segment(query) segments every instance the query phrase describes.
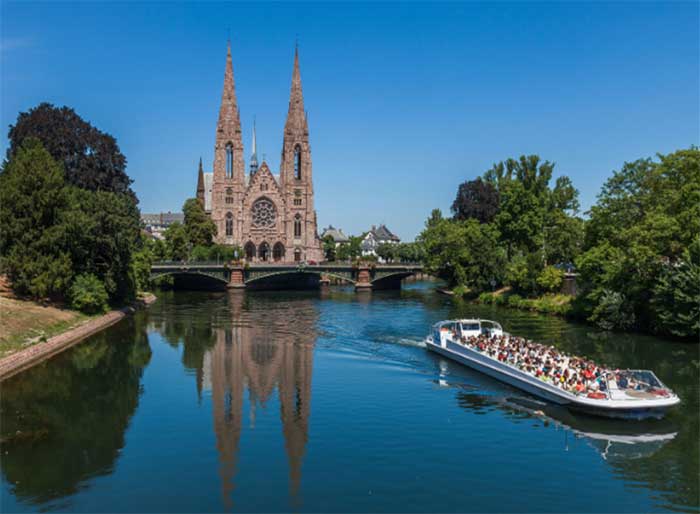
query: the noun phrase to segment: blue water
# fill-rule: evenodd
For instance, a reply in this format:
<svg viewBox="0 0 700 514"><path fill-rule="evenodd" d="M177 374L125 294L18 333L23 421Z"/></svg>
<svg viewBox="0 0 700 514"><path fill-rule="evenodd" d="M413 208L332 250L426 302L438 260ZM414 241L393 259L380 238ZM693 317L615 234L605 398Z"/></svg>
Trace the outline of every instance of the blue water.
<svg viewBox="0 0 700 514"><path fill-rule="evenodd" d="M436 294L429 283L417 283L400 291L356 295L353 291L228 293L166 292L148 309L44 364L3 383L1 403L1 511L141 512L250 511L263 512L643 512L668 510L698 512L699 347L647 336L607 334L555 318L458 302ZM455 316L481 316L499 320L508 331L553 344L612 366L652 368L685 402L664 421L639 423L605 421L541 405L525 394L425 351L422 341L433 321Z"/></svg>

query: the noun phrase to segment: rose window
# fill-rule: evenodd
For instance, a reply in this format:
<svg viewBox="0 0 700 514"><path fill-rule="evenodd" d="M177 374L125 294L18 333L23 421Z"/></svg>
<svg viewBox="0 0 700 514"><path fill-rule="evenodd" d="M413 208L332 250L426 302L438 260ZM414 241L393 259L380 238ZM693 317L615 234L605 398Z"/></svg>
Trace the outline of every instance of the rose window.
<svg viewBox="0 0 700 514"><path fill-rule="evenodd" d="M256 201L252 207L252 222L255 227L271 227L275 225L276 210L275 206L269 199L264 198Z"/></svg>

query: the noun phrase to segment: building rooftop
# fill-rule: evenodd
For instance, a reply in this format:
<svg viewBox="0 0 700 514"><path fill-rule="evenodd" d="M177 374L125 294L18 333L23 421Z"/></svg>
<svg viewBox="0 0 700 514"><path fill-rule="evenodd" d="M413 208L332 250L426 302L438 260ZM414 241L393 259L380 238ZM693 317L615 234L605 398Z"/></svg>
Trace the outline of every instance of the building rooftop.
<svg viewBox="0 0 700 514"><path fill-rule="evenodd" d="M335 228L331 225L323 230L321 237L323 239L328 236L331 236L336 243L344 243L350 241L348 237L343 233L341 229Z"/></svg>

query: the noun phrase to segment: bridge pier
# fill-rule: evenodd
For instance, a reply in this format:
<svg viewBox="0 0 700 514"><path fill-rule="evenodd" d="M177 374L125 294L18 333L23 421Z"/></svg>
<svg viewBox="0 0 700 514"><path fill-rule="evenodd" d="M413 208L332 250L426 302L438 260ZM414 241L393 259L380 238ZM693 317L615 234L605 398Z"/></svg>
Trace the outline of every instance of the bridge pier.
<svg viewBox="0 0 700 514"><path fill-rule="evenodd" d="M357 280L355 284L355 291L360 292L362 291L371 292L372 288L371 279L370 269L367 267L359 267L357 274Z"/></svg>
<svg viewBox="0 0 700 514"><path fill-rule="evenodd" d="M228 282L226 286L228 290L229 289L244 289L246 288L244 271L243 267L238 266L230 269L230 277Z"/></svg>

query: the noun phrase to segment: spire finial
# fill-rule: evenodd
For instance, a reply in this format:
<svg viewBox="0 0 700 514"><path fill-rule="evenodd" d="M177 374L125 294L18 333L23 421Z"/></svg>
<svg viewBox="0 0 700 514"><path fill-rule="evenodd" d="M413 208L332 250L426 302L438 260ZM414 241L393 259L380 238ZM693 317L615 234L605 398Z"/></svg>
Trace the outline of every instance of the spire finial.
<svg viewBox="0 0 700 514"><path fill-rule="evenodd" d="M259 167L257 157L256 131L256 118L254 117L253 129L252 140L252 152L250 164L250 176L254 175L258 170Z"/></svg>

